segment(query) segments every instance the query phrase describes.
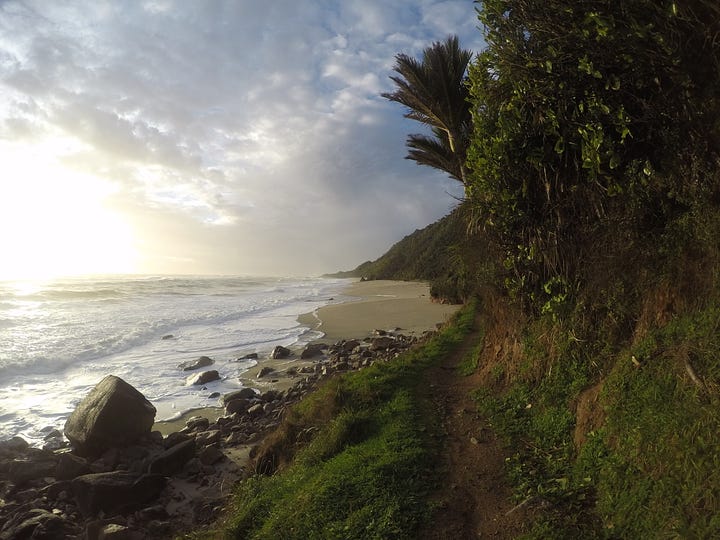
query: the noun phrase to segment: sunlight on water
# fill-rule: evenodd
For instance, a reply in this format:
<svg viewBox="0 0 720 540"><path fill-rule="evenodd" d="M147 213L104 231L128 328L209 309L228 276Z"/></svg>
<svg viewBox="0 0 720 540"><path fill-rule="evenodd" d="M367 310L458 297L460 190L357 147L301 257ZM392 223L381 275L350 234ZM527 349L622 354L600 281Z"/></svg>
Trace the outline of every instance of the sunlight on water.
<svg viewBox="0 0 720 540"><path fill-rule="evenodd" d="M313 311L337 296L345 280L216 277L155 276L105 277L89 279L73 278L38 281L0 281L0 440L19 434L40 443L41 429L49 427L61 429L67 417L81 399L106 375L115 374L140 390L158 408L157 420L169 418L191 409L217 405L218 399L209 397L213 391L224 393L242 387L238 377L256 362L238 362L237 358L253 351L265 356L276 345L289 345L307 337L305 328L297 322L298 315ZM210 356L223 379L200 388L186 386L186 375L177 365L202 355Z"/></svg>

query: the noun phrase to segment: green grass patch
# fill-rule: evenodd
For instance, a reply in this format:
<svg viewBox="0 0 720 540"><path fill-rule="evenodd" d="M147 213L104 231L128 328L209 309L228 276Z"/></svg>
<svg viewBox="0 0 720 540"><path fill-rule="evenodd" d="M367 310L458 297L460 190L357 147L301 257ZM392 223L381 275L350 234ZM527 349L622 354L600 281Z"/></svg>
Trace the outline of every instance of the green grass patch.
<svg viewBox="0 0 720 540"><path fill-rule="evenodd" d="M484 333L481 328L477 333L476 342L474 346L464 355L457 367L458 374L462 376L470 376L477 370L479 359L484 346Z"/></svg>
<svg viewBox="0 0 720 540"><path fill-rule="evenodd" d="M720 538L720 354L720 304L709 302L709 306L675 318L662 328L651 331L643 340L619 352L608 352L609 358L583 356L581 344L551 342L557 354L540 380L516 380L499 396L482 389L475 392L479 407L513 452L506 464L518 502L537 496L550 504L534 518L534 526L526 538L632 538L643 539L670 538ZM596 378L592 370L593 363L612 367L605 375L600 400L606 417L603 427L590 434L579 452L572 443L575 420L571 406L575 397ZM544 349L536 342L526 348L529 362L546 361Z"/></svg>
<svg viewBox="0 0 720 540"><path fill-rule="evenodd" d="M654 332L619 359L605 386L602 397L609 414L604 436L607 457L598 468L598 508L609 530L621 537L648 538L720 538L720 385L720 305L711 305L703 310L675 319L662 329ZM693 371L697 380L690 378L687 366Z"/></svg>
<svg viewBox="0 0 720 540"><path fill-rule="evenodd" d="M398 359L333 379L298 405L290 416L284 432L291 437L310 426L318 428L317 435L297 453L291 464L272 476L256 476L240 484L227 521L221 528L203 533L214 538L243 539L412 538L429 513L428 495L435 489L439 480L436 465L440 449L437 442L438 424L430 405L418 398L417 388L425 369L437 362L459 344L471 329L476 305L471 303L460 311L451 323L421 347L403 355Z"/></svg>
<svg viewBox="0 0 720 540"><path fill-rule="evenodd" d="M573 435L576 420L569 404L589 382L592 367L581 345L566 332L555 332L556 340L551 343L538 337L547 334L549 316L544 320L539 320L528 328L524 348L528 365L548 365L546 373L537 380L521 373L518 380L512 381L500 396L483 387L474 392L480 412L486 416L511 453L506 460L506 467L518 504L527 500L542 502L546 508L534 517L532 527L524 538L540 539L551 538L557 539L594 538L602 537L602 529L592 507L594 499L592 479L576 468ZM547 345L552 345L556 357L548 359Z"/></svg>

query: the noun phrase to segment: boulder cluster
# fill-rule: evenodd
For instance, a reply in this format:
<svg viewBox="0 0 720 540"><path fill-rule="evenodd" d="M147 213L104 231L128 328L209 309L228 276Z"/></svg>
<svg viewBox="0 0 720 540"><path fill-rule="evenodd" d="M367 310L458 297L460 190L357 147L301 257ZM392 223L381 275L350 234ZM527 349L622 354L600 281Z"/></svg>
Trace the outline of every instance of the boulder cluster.
<svg viewBox="0 0 720 540"><path fill-rule="evenodd" d="M213 421L203 417L190 417L184 428L165 436L152 429L156 409L141 393L120 378L108 375L86 396L66 422L64 433L70 445L63 441L60 433L51 433L44 448L32 447L20 437L0 442L0 540L73 538L96 539L120 539L171 538L180 531L207 523L217 517L237 480L253 472L247 465L256 444L273 428L279 424L286 409L298 401L321 380L334 374L364 367L393 358L416 341L414 337L376 331L376 336L362 340L344 340L331 345L311 344L298 354L303 367L291 367L272 376L293 378L293 384L286 391L245 388L219 397L225 414Z"/></svg>

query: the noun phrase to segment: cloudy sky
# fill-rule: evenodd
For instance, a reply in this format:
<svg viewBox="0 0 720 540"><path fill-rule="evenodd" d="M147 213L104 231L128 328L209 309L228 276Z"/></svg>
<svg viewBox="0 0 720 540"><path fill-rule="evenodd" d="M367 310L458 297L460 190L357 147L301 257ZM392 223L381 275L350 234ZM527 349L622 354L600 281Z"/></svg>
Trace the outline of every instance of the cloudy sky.
<svg viewBox="0 0 720 540"><path fill-rule="evenodd" d="M401 237L438 219L451 209L459 192L457 183L405 159L405 136L423 129L402 117L403 109L378 95L393 88L388 78L398 51L418 56L424 47L454 32L464 47L476 51L483 47L472 0L281 0L193 1L189 0L53 2L0 0L0 277L29 277L60 273L123 272L153 273L311 275L351 267L378 256Z"/></svg>

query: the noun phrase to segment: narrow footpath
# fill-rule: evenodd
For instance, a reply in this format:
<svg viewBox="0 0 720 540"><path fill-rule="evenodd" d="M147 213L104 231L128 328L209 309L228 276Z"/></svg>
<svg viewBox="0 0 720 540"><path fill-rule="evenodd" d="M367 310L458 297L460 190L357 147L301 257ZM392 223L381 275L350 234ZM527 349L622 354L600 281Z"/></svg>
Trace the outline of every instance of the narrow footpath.
<svg viewBox="0 0 720 540"><path fill-rule="evenodd" d="M522 516L512 510L516 507L511 498L511 490L504 472L505 454L494 433L477 410L476 404L470 394L482 384L477 375L463 376L458 373L458 366L466 355L470 353L479 339L479 332L473 329L456 352L448 356L440 365L429 370L425 387L428 397L435 405L442 419L442 424L446 477L444 485L433 497L438 509L418 538L425 540L436 539L509 539L517 537L522 531Z"/></svg>

